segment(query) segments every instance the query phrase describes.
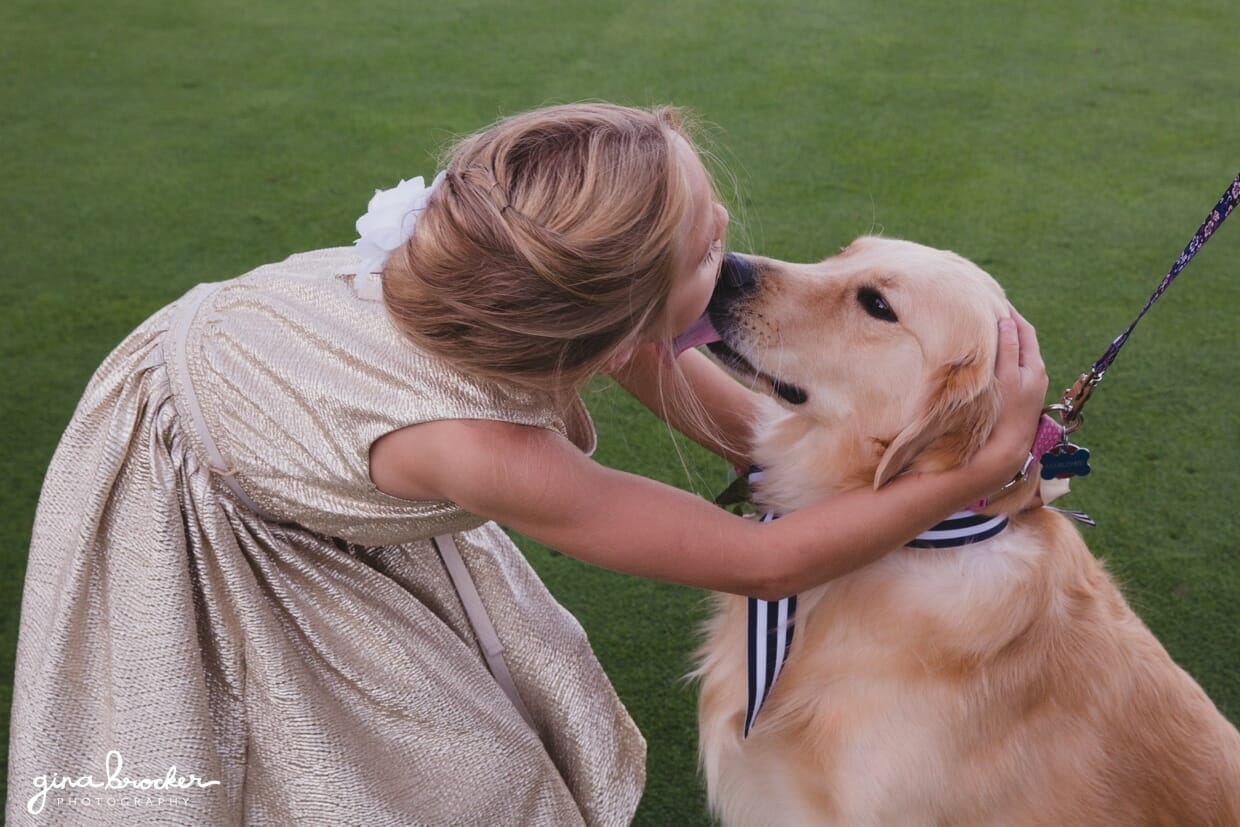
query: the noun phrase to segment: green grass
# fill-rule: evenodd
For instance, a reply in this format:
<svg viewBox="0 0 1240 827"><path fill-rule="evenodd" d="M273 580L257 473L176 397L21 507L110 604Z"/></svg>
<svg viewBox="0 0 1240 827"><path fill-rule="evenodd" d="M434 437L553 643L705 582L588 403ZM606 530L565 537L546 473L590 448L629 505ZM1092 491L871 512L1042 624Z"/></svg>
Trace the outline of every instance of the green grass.
<svg viewBox="0 0 1240 827"><path fill-rule="evenodd" d="M199 282L223 279L296 251L352 241L352 224L374 187L434 171L434 154L455 135L535 105L584 99L686 104L712 124L709 138L736 181L734 246L792 260L819 259L861 233L878 231L956 250L987 267L1036 326L1056 391L1092 361L1132 317L1240 165L1234 59L1240 4L1103 0L1089 4L992 2L632 2L620 4L375 1L371 3L122 0L108 4L11 0L0 8L0 210L0 382L5 477L0 496L0 708L8 709L27 543L43 471L88 377L110 348L149 313ZM1088 540L1122 580L1134 608L1233 721L1240 720L1240 531L1235 515L1240 435L1234 386L1240 375L1234 319L1240 296L1240 223L1225 226L1139 328L1094 399L1082 440L1094 450L1095 468L1069 501L1100 519ZM699 592L614 575L523 545L556 595L580 618L649 743L649 783L638 821L644 825L706 823L696 772L692 688L681 680L705 601ZM686 448L684 466L662 428L605 386L590 393L605 462L705 492L723 483L723 465Z"/></svg>

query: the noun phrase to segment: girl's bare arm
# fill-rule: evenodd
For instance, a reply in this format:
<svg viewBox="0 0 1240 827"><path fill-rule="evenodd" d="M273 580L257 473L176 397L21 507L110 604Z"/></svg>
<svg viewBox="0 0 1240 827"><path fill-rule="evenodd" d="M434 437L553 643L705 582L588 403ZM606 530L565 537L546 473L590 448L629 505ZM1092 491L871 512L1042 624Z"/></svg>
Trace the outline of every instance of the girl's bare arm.
<svg viewBox="0 0 1240 827"><path fill-rule="evenodd" d="M867 488L844 493L770 523L745 520L680 489L596 464L563 437L546 429L487 421L450 420L412 427L385 437L400 440L402 434L418 434L419 473L438 499L451 500L469 511L494 520L563 553L605 568L654 579L770 599L801 591L852 570L901 545L968 502L998 487L1021 463L1010 461L1002 471L977 467L901 478L877 492ZM384 480L376 473L376 481L388 494L407 496L398 481Z"/></svg>

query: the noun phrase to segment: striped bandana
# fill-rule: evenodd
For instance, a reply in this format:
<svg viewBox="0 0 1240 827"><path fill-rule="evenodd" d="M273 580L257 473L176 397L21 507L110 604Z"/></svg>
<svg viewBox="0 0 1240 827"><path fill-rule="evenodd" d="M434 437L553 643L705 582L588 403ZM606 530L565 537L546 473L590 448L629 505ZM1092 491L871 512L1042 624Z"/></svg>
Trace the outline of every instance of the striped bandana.
<svg viewBox="0 0 1240 827"><path fill-rule="evenodd" d="M763 703L783 667L793 635L792 621L795 614L797 596L793 595L774 602L748 597L748 620L747 627L748 697L743 736L747 737ZM776 514L769 512L762 516L761 522L769 522L777 518Z"/></svg>
<svg viewBox="0 0 1240 827"><path fill-rule="evenodd" d="M785 663L793 636L793 626L797 597L793 595L776 601L767 601L755 598L748 598L747 648L748 696L743 735L747 737L765 700L769 695ZM1007 527L1008 519L1003 516L992 517L961 510L919 536L906 545L916 548L939 548L956 547L984 541L997 535ZM761 522L769 522L780 516L769 511L761 517ZM752 469L748 479L752 482L761 478L761 471Z"/></svg>

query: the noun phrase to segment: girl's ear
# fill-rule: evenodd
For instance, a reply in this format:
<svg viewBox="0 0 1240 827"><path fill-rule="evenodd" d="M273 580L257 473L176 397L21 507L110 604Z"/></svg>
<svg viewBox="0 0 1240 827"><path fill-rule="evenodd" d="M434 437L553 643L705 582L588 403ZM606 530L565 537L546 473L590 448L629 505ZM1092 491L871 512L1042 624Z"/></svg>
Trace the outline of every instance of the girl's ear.
<svg viewBox="0 0 1240 827"><path fill-rule="evenodd" d="M963 464L987 437L998 414L998 391L993 386L993 359L987 360L981 351L973 351L950 362L939 369L921 415L897 435L882 456L874 478L874 489L879 488L910 467L916 458L940 439L950 434L955 438L943 441L951 449L950 463L956 465Z"/></svg>

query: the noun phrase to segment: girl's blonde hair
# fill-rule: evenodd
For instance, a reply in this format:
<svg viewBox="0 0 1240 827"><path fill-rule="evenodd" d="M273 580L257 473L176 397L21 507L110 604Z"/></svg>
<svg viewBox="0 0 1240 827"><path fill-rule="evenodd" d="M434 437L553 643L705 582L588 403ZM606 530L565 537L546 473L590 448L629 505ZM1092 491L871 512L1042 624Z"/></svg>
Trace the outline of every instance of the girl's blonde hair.
<svg viewBox="0 0 1240 827"><path fill-rule="evenodd" d="M576 390L623 347L655 332L679 267L679 245L691 201L687 177L672 148L676 135L689 140L682 111L672 107L641 109L594 103L550 107L510 117L457 143L448 153L445 178L420 217L411 239L388 259L383 280L385 303L405 336L468 374L559 393Z"/></svg>

